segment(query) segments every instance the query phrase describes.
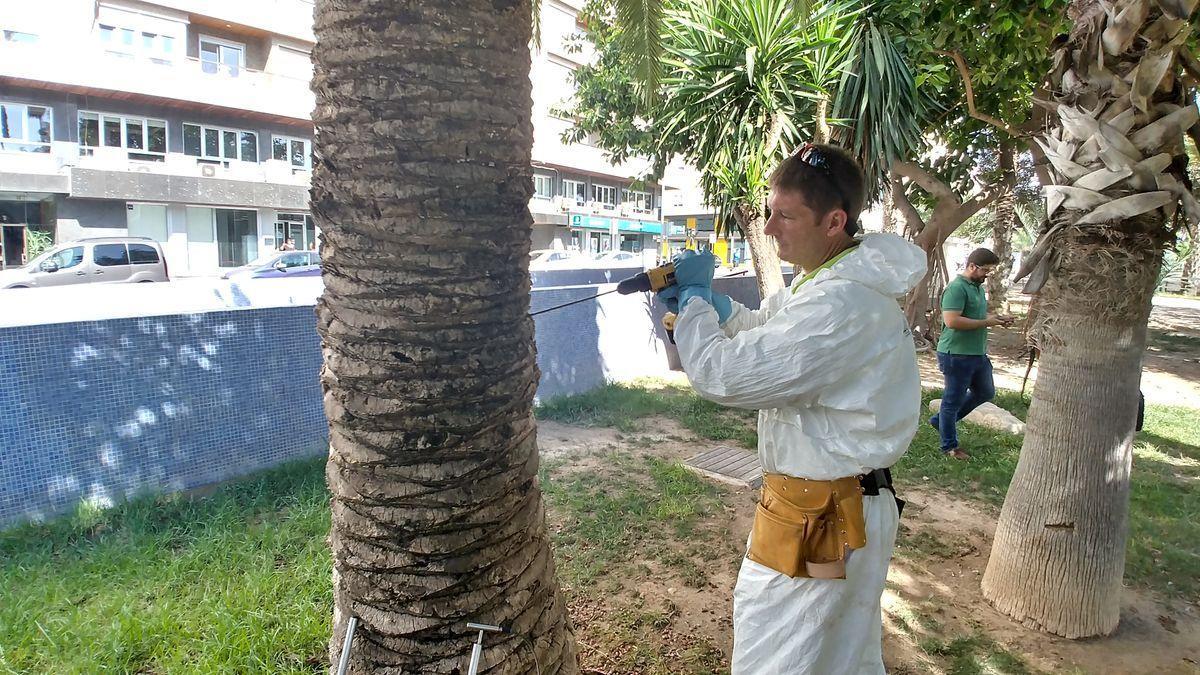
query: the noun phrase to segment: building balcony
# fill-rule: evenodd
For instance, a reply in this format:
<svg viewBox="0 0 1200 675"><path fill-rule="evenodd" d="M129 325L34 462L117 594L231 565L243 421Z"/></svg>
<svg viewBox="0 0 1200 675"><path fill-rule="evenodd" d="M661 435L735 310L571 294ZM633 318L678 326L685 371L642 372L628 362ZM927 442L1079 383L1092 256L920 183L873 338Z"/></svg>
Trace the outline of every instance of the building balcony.
<svg viewBox="0 0 1200 675"><path fill-rule="evenodd" d="M198 59L180 57L173 61L138 58L108 52L98 47L85 47L69 52L63 50L52 42L24 43L0 43L0 78L10 78L25 85L80 93L115 92L138 95L153 99L253 112L287 121L310 120L315 100L307 80L242 68L234 70L219 68L216 73L208 72Z"/></svg>
<svg viewBox="0 0 1200 675"><path fill-rule="evenodd" d="M236 161L212 162L179 153L167 153L158 161L130 158L130 151L120 148L84 148L88 154L80 156L78 144L55 142L50 153L0 153L0 172L6 189L36 192L55 192L81 198L291 209L306 209L310 172L294 170L286 161L269 160L257 163Z"/></svg>
<svg viewBox="0 0 1200 675"><path fill-rule="evenodd" d="M255 0L248 2L244 0L154 0L154 4L217 20L254 28L311 42L315 41L313 30L313 0Z"/></svg>

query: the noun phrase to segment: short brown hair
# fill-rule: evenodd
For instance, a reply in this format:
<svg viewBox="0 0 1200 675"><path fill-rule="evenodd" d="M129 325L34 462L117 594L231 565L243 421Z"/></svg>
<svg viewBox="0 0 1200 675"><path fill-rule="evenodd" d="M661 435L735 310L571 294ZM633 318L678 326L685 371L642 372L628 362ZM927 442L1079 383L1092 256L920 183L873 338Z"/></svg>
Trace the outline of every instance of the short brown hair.
<svg viewBox="0 0 1200 675"><path fill-rule="evenodd" d="M969 254L967 261L968 264L973 264L978 267L993 265L998 265L1000 261L999 257L990 249L981 247L976 249Z"/></svg>
<svg viewBox="0 0 1200 675"><path fill-rule="evenodd" d="M865 179L863 171L853 156L841 147L825 144L806 144L778 165L770 179L771 188L798 191L807 204L822 217L835 208L842 208L847 214L846 234L853 236L859 229L858 219L865 201Z"/></svg>

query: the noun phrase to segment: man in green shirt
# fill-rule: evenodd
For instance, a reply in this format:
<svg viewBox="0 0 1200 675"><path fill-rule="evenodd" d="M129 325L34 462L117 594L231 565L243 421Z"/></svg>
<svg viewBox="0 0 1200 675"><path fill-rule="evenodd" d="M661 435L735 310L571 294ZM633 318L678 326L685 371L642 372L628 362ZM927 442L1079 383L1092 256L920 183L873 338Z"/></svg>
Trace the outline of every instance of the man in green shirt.
<svg viewBox="0 0 1200 675"><path fill-rule="evenodd" d="M942 297L941 307L945 326L937 347L938 365L946 380L939 413L930 418L929 423L940 431L942 452L953 458L964 460L970 456L959 447L956 426L959 421L981 404L992 399L995 394L991 361L987 355L988 328L999 325L1010 326L1014 318L1004 315L989 314L983 284L999 262L999 258L990 249L980 248L970 253L965 271L948 285Z"/></svg>

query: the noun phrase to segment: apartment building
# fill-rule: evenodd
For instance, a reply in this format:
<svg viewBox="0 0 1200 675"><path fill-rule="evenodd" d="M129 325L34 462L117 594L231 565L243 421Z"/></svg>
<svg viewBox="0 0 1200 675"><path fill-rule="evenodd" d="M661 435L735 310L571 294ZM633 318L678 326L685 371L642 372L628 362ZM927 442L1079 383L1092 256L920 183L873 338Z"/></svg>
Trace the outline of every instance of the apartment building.
<svg viewBox="0 0 1200 675"><path fill-rule="evenodd" d="M543 0L541 7L541 46L533 52L532 72L535 137L533 150L534 170L534 196L529 206L534 219L533 248L574 248L587 252L659 250L671 231L662 218L662 185L642 180L651 168L645 160L614 164L607 160L604 152L590 142L567 144L560 137L572 124L566 113L574 87L573 71L594 57L594 50L583 38L582 0Z"/></svg>
<svg viewBox="0 0 1200 675"><path fill-rule="evenodd" d="M163 243L172 275L203 275L246 263L290 238L299 249L315 246L317 234L307 207L314 98L311 93L312 3L305 0L154 0L43 0L37 3L0 3L0 223L3 266L19 265L28 258L36 233L47 233L57 241L125 234L151 237Z"/></svg>
<svg viewBox="0 0 1200 675"><path fill-rule="evenodd" d="M47 236L61 242L85 237L123 235L149 236L163 243L172 276L205 275L248 262L290 239L298 249L314 247L318 236L308 209L313 98L310 90L313 0L45 0L0 4L0 266L21 265ZM597 253L615 249L634 251L659 247L672 229L662 221L660 185L636 181L649 167L643 164L612 165L594 144L563 144L561 136L571 123L561 111L573 89L572 71L593 56L582 40L581 0L545 0L542 4L541 47L533 50L534 180L534 248L576 248Z"/></svg>
<svg viewBox="0 0 1200 675"><path fill-rule="evenodd" d="M672 256L684 248L709 251L730 265L737 265L750 260L748 244L734 228L718 237L716 228L717 212L715 208L707 204L700 183L699 170L677 159L669 164L665 172L664 179L672 187L664 191L663 218L671 235L666 242Z"/></svg>

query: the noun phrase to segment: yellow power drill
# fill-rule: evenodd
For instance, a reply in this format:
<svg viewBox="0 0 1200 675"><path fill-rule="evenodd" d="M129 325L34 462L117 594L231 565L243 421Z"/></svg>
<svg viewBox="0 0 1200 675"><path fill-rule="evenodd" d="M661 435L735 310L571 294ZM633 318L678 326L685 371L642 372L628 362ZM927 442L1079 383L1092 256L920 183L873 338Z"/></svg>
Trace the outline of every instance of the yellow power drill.
<svg viewBox="0 0 1200 675"><path fill-rule="evenodd" d="M675 274L675 266L673 262L669 262L663 265L653 268L618 283L617 288L618 293L625 295L641 292L657 292L674 285L676 281ZM667 312L662 321L671 343L675 343L673 336L676 314Z"/></svg>
<svg viewBox="0 0 1200 675"><path fill-rule="evenodd" d="M617 288L618 293L625 295L646 291L657 292L669 287L676 283L674 262L669 262L661 266L656 267L619 282Z"/></svg>

